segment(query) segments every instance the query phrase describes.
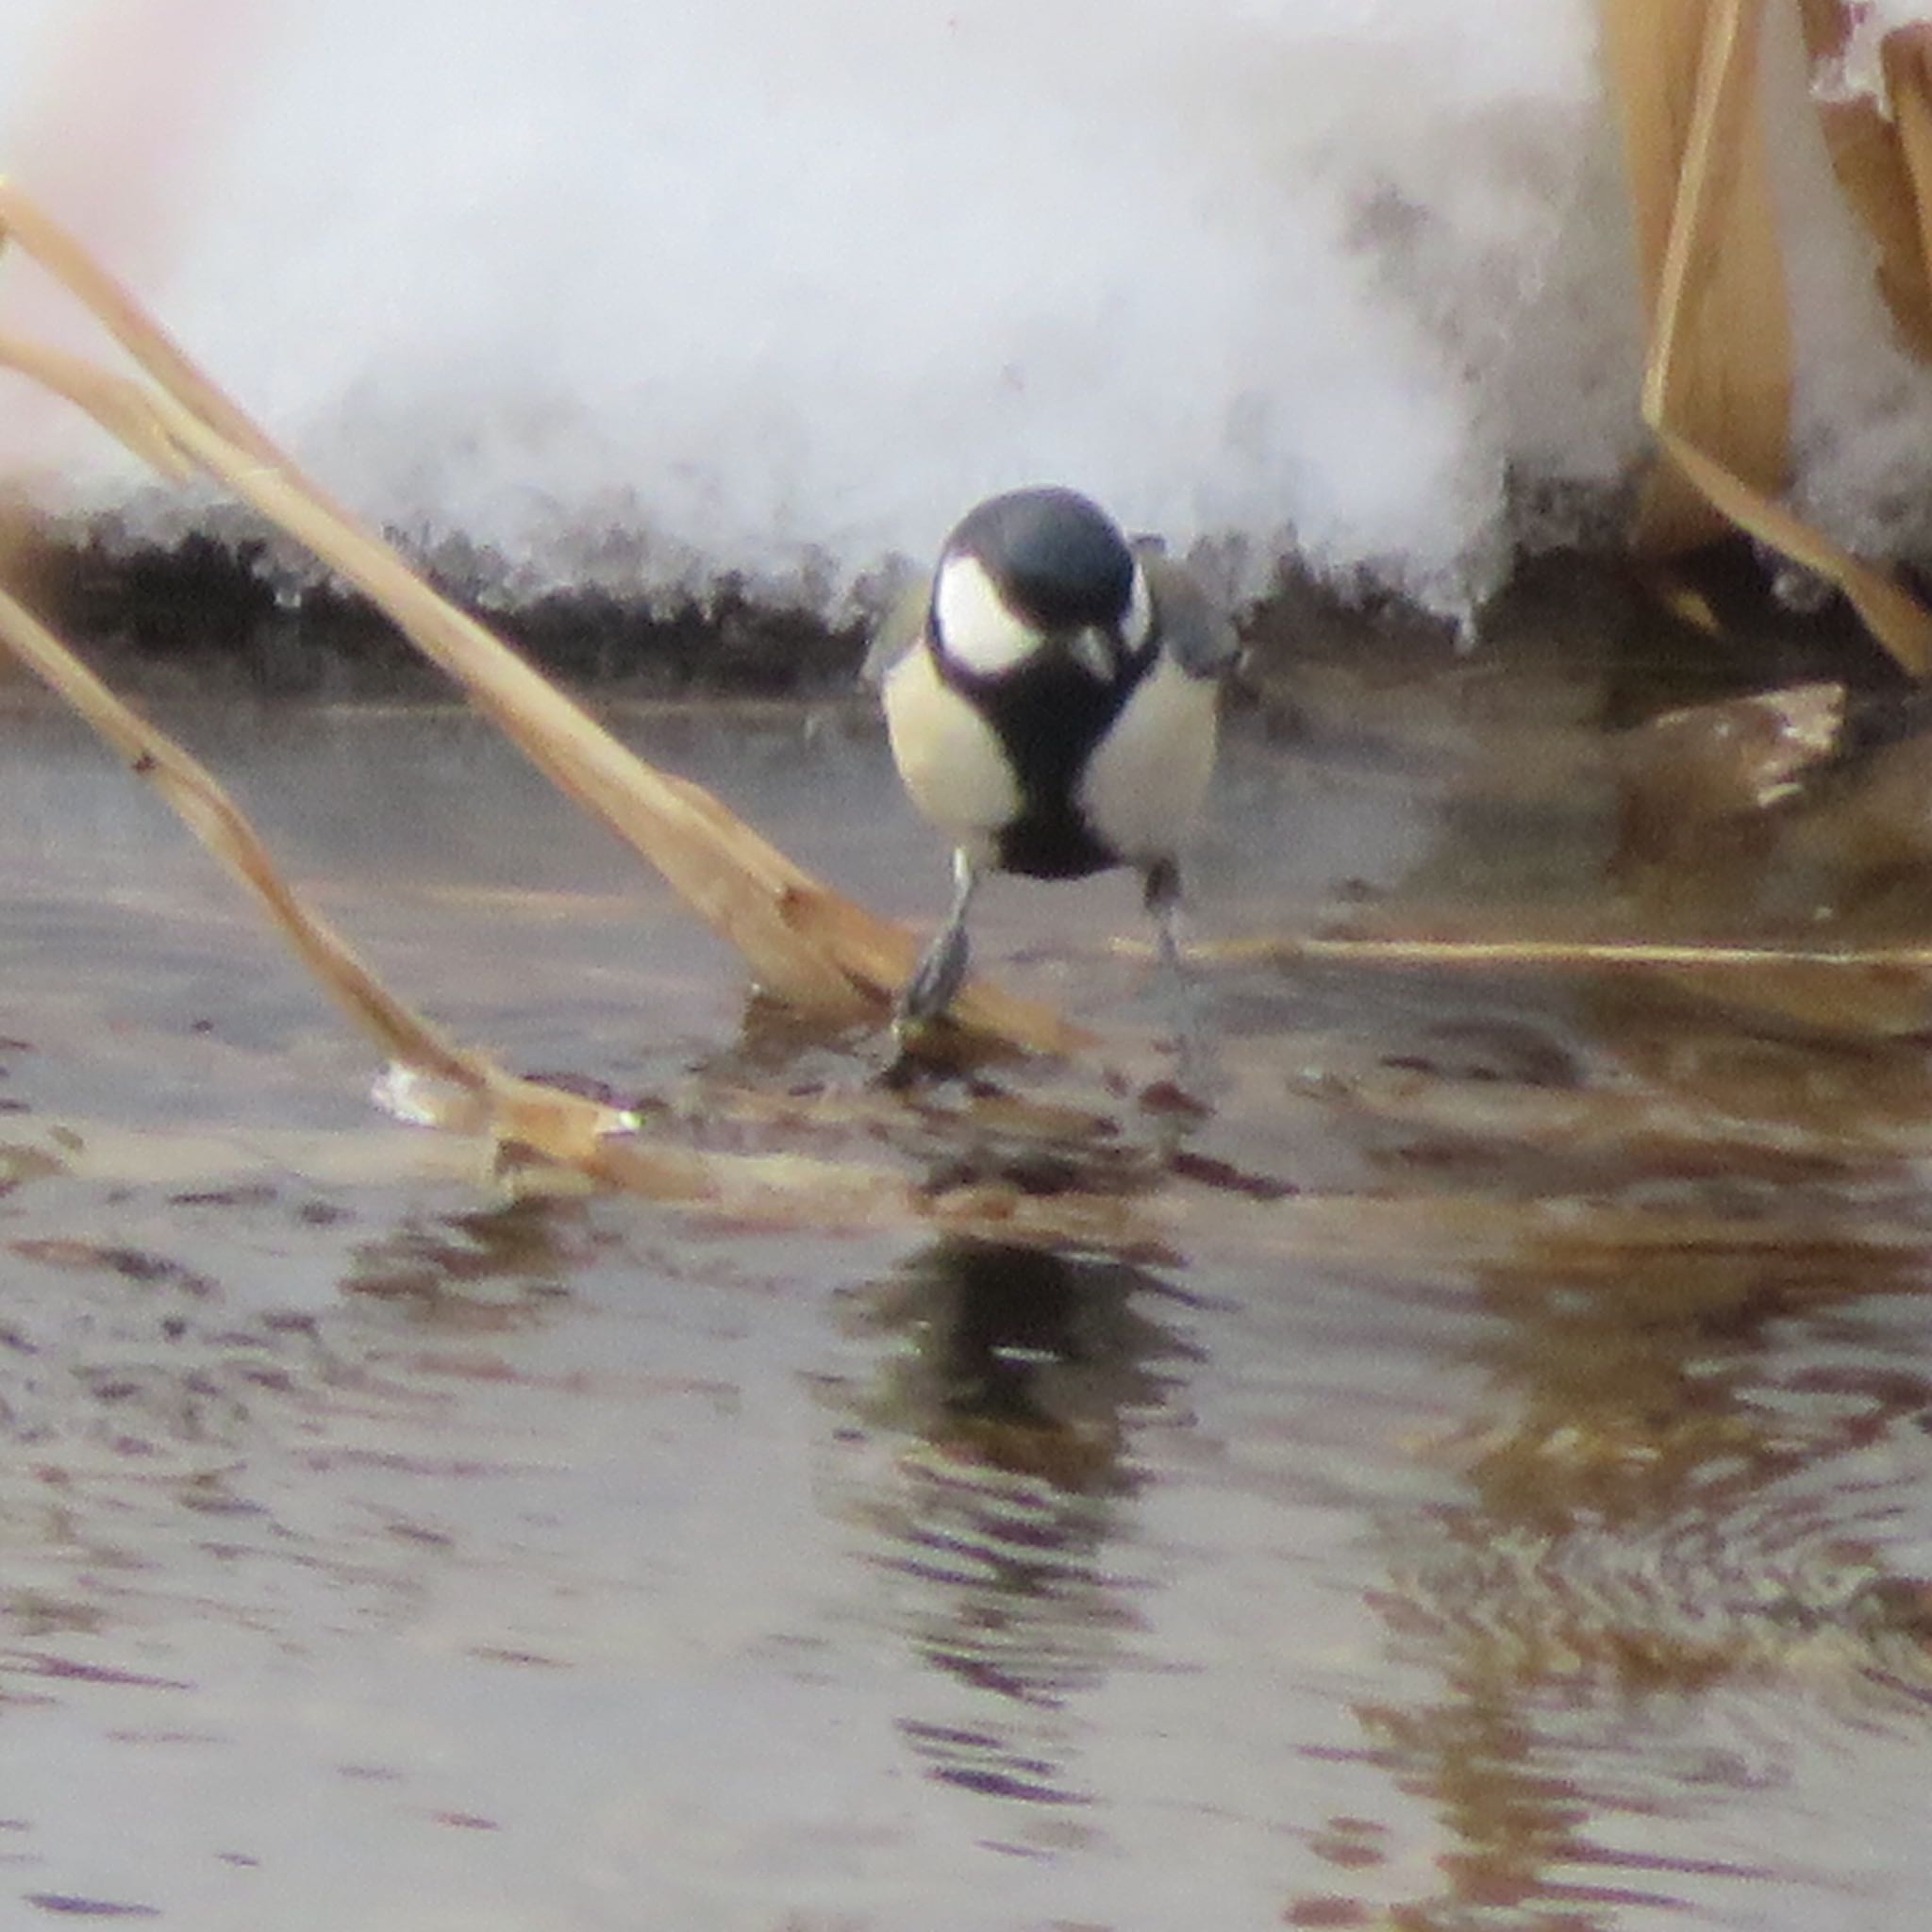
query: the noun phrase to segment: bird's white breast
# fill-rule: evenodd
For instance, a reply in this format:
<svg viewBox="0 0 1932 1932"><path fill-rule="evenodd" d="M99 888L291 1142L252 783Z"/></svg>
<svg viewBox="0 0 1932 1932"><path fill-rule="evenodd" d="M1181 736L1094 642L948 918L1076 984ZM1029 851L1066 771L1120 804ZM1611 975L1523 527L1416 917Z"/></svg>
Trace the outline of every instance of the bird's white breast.
<svg viewBox="0 0 1932 1932"><path fill-rule="evenodd" d="M1216 758L1218 689L1214 680L1191 676L1163 652L1133 692L1109 731L1091 755L1077 790L1077 805L1094 833L1130 863L1172 856L1204 798Z"/></svg>
<svg viewBox="0 0 1932 1932"><path fill-rule="evenodd" d="M998 735L974 708L939 676L928 649L919 644L906 653L884 677L882 697L892 755L908 791L924 815L981 863L991 859L995 834L1020 813L1022 798Z"/></svg>

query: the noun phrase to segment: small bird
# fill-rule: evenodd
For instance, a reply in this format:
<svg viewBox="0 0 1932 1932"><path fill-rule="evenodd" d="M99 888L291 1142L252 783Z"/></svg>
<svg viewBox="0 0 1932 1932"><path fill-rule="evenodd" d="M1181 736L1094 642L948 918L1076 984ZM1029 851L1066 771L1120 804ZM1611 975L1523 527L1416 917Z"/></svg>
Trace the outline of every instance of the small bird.
<svg viewBox="0 0 1932 1932"><path fill-rule="evenodd" d="M968 911L984 873L997 870L1047 879L1075 878L1122 865L1138 869L1170 971L1180 971L1174 920L1181 889L1176 847L1210 779L1216 751L1218 682L1239 652L1232 627L1191 577L1148 538L1130 542L1097 505L1069 488L1035 487L995 495L970 510L947 539L929 584L908 595L874 639L865 675L880 689L894 761L913 803L954 841L955 893L944 923L900 996L896 1024L901 1032L942 1016L966 975Z"/></svg>

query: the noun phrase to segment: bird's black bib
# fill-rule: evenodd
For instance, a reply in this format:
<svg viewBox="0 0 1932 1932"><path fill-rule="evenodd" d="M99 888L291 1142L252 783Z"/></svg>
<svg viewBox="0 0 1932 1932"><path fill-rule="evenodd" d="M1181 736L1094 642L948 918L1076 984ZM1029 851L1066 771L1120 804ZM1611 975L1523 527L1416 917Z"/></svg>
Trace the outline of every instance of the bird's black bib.
<svg viewBox="0 0 1932 1932"><path fill-rule="evenodd" d="M936 649L933 654L941 678L978 710L1000 739L1022 794L1021 811L994 834L997 861L1003 870L1036 878L1063 879L1083 876L1122 864L1124 856L1101 840L1080 811L1075 798L1087 763L1152 665L1155 653L1150 649L1122 660L1118 676L1105 683L1056 650L998 677L978 676Z"/></svg>

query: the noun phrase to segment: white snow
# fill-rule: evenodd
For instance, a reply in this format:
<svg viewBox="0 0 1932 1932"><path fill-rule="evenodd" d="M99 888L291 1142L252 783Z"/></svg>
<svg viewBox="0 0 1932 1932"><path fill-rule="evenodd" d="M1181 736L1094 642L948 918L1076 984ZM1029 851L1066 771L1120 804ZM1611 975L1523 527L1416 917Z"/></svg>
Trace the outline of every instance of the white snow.
<svg viewBox="0 0 1932 1932"><path fill-rule="evenodd" d="M1028 480L1069 481L1182 548L1212 541L1241 592L1259 591L1287 550L1333 578L1375 581L1454 609L1493 582L1513 542L1539 538L1538 505L1615 486L1640 456L1638 303L1616 135L1596 67L1596 0L8 0L0 12L0 166L83 233L204 362L344 499L506 596L573 583L670 597L740 576L762 595L839 615L895 559L924 556L978 494ZM1893 551L1931 546L1932 379L1890 346L1864 248L1829 188L1794 35L1783 29L1781 83L1795 91L1779 163L1807 231L1797 254L1804 500L1831 526ZM8 385L0 464L40 502L168 536L187 514L99 441ZM10 264L0 277L0 322L49 326L49 307Z"/></svg>

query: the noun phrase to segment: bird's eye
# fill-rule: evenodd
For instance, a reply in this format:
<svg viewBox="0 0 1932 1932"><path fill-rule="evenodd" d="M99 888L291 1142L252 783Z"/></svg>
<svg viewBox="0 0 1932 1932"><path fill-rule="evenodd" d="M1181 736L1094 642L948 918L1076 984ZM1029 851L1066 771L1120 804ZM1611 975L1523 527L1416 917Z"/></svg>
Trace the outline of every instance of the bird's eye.
<svg viewBox="0 0 1932 1932"><path fill-rule="evenodd" d="M949 659L980 675L992 676L1010 671L1039 650L1040 634L1009 609L981 561L972 556L953 556L941 565L933 599L934 625L940 648Z"/></svg>

